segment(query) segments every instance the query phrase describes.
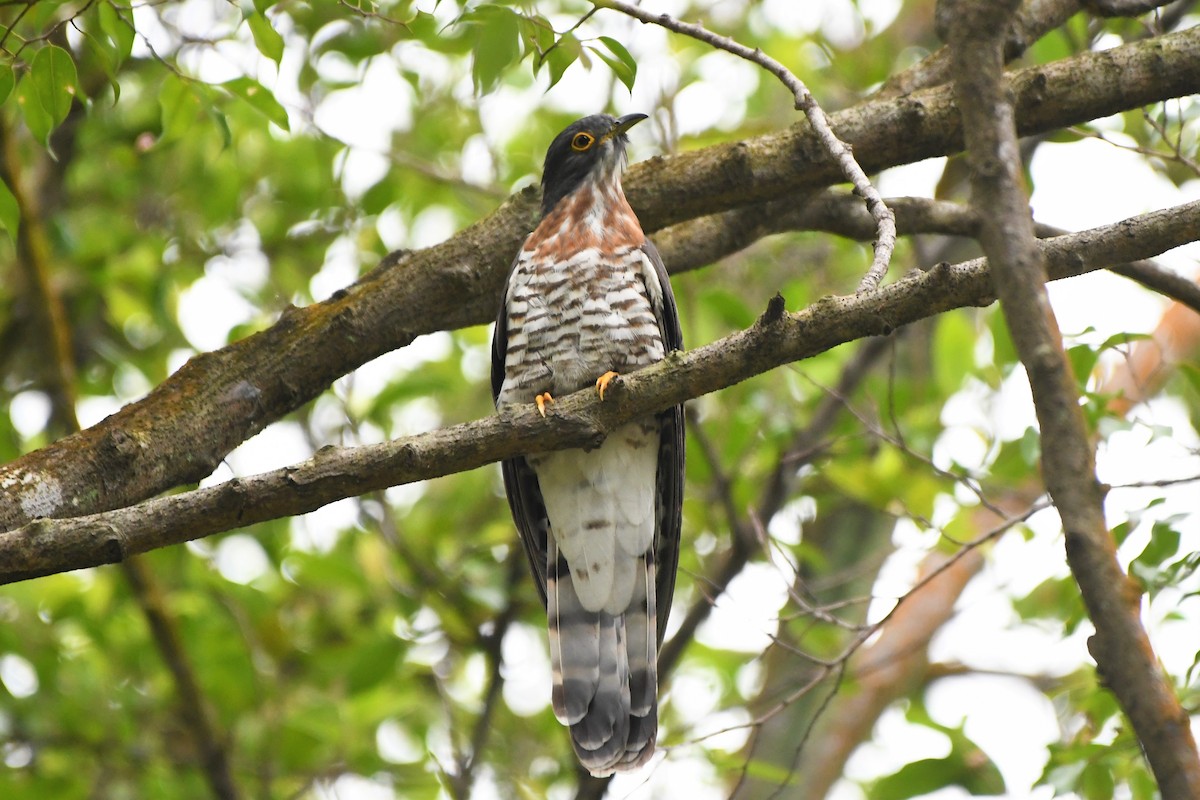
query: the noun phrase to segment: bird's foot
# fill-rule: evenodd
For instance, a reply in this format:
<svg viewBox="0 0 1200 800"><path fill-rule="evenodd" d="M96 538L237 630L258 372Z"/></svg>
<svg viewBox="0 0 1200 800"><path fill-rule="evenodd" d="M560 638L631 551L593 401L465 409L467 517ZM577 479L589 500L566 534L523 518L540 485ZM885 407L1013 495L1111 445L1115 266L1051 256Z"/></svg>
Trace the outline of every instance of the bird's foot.
<svg viewBox="0 0 1200 800"><path fill-rule="evenodd" d="M603 402L605 391L613 380L620 377L619 374L613 371L608 371L598 378L595 385L599 393L600 398Z"/></svg>
<svg viewBox="0 0 1200 800"><path fill-rule="evenodd" d="M534 401L542 418L546 418L546 405L554 403L554 399L549 392L543 392L535 397Z"/></svg>

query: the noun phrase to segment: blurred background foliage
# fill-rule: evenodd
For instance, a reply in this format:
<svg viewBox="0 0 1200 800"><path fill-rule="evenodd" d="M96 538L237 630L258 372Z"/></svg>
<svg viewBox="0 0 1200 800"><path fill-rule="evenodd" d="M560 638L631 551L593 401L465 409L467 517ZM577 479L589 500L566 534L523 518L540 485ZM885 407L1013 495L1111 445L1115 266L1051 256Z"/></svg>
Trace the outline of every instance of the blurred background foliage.
<svg viewBox="0 0 1200 800"><path fill-rule="evenodd" d="M577 0L341 2L44 0L0 4L0 225L0 459L10 460L139 398L190 357L269 325L283 308L329 297L394 249L431 245L493 210L510 192L536 182L547 142L574 117L604 109L652 113L633 141L634 160L781 129L797 119L786 92L747 64ZM879 341L859 342L693 402L685 531L663 714L664 762L611 788L616 797L825 797L881 799L994 795L1152 798L1155 791L1133 738L1085 656L1086 618L1062 559L1056 517L1040 509L1036 449L1019 366L995 309L956 311ZM22 798L568 797L604 791L576 774L565 735L551 715L542 617L494 467L339 503L303 518L268 523L145 556L142 583L115 567L54 576L0 589L0 797ZM208 483L287 464L324 445L375 442L491 413L486 328L431 335L340 380L322 398L239 448ZM673 0L655 5L763 49L801 75L828 111L851 105L936 48L932 0ZM674 278L687 343L698 346L749 324L778 290L792 309L855 286L870 257L866 245L803 232L771 237L713 267ZM1168 304L1128 284L1147 315L1109 309L1086 329L1067 331L1102 453L1140 451L1194 477L1200 372L1183 363L1134 415L1111 403L1111 380ZM1178 645L1163 659L1190 711L1199 702L1194 485L1127 490L1110 510L1124 561L1148 589L1153 633ZM1027 147L1107 141L1166 185L1196 192L1196 103L1192 98L1058 132ZM1030 46L1021 63L1039 63L1196 23L1188 2L1140 19L1099 20L1082 12ZM956 552L960 578L942 597L944 616L894 617L881 634L873 627L933 564ZM963 198L962 166L955 158L885 180L885 191ZM892 274L977 254L966 241L926 235L901 240ZM983 700L995 693L1038 720L997 719ZM909 647L888 651L889 629L914 631Z"/></svg>

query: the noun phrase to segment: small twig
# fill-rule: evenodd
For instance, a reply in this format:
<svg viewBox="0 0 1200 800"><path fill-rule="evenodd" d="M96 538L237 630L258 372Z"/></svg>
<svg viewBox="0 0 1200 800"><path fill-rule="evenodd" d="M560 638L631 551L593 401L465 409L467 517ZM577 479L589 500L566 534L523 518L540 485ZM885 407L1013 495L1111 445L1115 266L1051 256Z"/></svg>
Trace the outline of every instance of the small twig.
<svg viewBox="0 0 1200 800"><path fill-rule="evenodd" d="M1170 147L1176 160L1185 165L1195 173L1200 176L1200 163L1186 155L1183 151L1182 139L1185 122L1182 115L1182 110L1178 111L1180 117L1179 132L1174 138L1170 136L1165 124L1156 119L1147 111L1143 109L1143 120L1159 134L1165 144ZM1164 101L1163 106L1165 116L1167 105Z"/></svg>
<svg viewBox="0 0 1200 800"><path fill-rule="evenodd" d="M1167 145L1173 151L1169 154L1155 148L1138 145L1129 145L1114 141L1099 131L1090 130L1080 126L1072 126L1069 130L1073 133L1082 137L1097 140L1118 149L1136 154L1178 163L1200 176L1200 163L1184 154L1179 143L1171 141L1165 128L1148 114L1143 112L1144 119L1160 136Z"/></svg>
<svg viewBox="0 0 1200 800"><path fill-rule="evenodd" d="M786 584L788 597L800 609L801 615L807 616L835 627L851 631L859 631L861 626L841 619L830 613L823 607L809 602L794 585L799 577L799 570L789 562L788 567L793 575L788 575L784 567L778 563L775 552L780 546L767 532L765 526L757 514L751 511L748 516L758 542L768 562L779 574Z"/></svg>
<svg viewBox="0 0 1200 800"><path fill-rule="evenodd" d="M836 388L825 387L807 375L802 375L805 379L839 401L860 423L868 433L894 448L899 452L918 461L939 477L949 480L964 487L978 499L981 506L1000 517L1005 517L1004 512L987 498L976 477L969 475L960 475L936 465L932 458L908 447L898 429L896 437L890 434L859 410L852 406L848 398L839 394ZM962 543L953 540L940 532L942 536L958 544ZM937 527L930 524L930 528Z"/></svg>
<svg viewBox="0 0 1200 800"><path fill-rule="evenodd" d="M391 25L395 25L403 28L410 31L409 24L400 20L392 18L376 10L365 8L360 4L353 3L348 0L337 0L340 5L353 13L365 19L374 19Z"/></svg>
<svg viewBox="0 0 1200 800"><path fill-rule="evenodd" d="M32 0L25 0L26 4L17 14L14 20L9 25L5 26L3 35L0 38L0 50L3 50L5 44L10 34L14 32L16 27L28 12L33 9L34 3Z"/></svg>
<svg viewBox="0 0 1200 800"><path fill-rule="evenodd" d="M877 234L872 265L857 287L859 292L875 290L886 275L895 245L896 227L894 215L855 159L849 146L834 133L827 116L802 81L782 64L756 48L751 49L730 38L713 33L699 24L681 22L666 14L656 15L621 0L591 0L595 6L617 10L644 23L656 24L674 32L685 35L759 65L775 76L793 93L796 109L804 112L813 130L831 157L837 162L843 174L855 187L855 193L862 197L876 224Z"/></svg>
<svg viewBox="0 0 1200 800"><path fill-rule="evenodd" d="M1187 483L1200 482L1200 475L1193 475L1193 476L1145 481L1139 481L1117 484L1108 484L1106 488L1110 490L1123 489L1148 488L1162 488L1174 486Z"/></svg>
<svg viewBox="0 0 1200 800"><path fill-rule="evenodd" d="M573 25L568 29L560 34L551 26L545 24L534 17L527 17L527 19L537 26L547 28L558 37L546 50L537 49L537 65L539 68L549 54L558 47L561 42L563 37L572 33L579 28L599 10L598 5L589 10Z"/></svg>

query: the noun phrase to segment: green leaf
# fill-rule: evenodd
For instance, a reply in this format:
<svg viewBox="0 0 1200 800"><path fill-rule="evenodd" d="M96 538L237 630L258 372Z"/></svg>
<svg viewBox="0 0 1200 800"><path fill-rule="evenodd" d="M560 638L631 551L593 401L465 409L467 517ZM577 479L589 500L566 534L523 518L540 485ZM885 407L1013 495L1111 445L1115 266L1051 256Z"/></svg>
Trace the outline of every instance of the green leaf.
<svg viewBox="0 0 1200 800"><path fill-rule="evenodd" d="M248 77L241 77L219 85L246 103L261 114L268 120L285 130L290 130L286 111L279 103L271 92L256 81Z"/></svg>
<svg viewBox="0 0 1200 800"><path fill-rule="evenodd" d="M232 135L226 115L216 108L210 106L205 109L209 116L217 127L221 135L223 148L227 148L231 146L232 142Z"/></svg>
<svg viewBox="0 0 1200 800"><path fill-rule="evenodd" d="M11 94L16 82L15 74L11 66L12 65L4 64L0 66L0 104L3 104Z"/></svg>
<svg viewBox="0 0 1200 800"><path fill-rule="evenodd" d="M1024 596L1012 599L1012 606L1023 620L1044 620L1061 622L1065 631L1074 630L1085 618L1085 610L1077 586L1072 578L1048 578Z"/></svg>
<svg viewBox="0 0 1200 800"><path fill-rule="evenodd" d="M4 182L0 180L0 224L15 241L20 222L20 211L16 198Z"/></svg>
<svg viewBox="0 0 1200 800"><path fill-rule="evenodd" d="M33 59L30 71L38 101L52 120L52 127L59 125L67 116L77 92L78 75L71 55L63 48L53 45L47 45L39 50Z"/></svg>
<svg viewBox="0 0 1200 800"><path fill-rule="evenodd" d="M133 26L123 18L114 7L108 3L100 3L98 12L101 30L109 39L113 47L114 59L113 68L117 69L130 56L135 37Z"/></svg>
<svg viewBox="0 0 1200 800"><path fill-rule="evenodd" d="M949 759L923 759L907 764L895 773L880 779L873 785L868 793L869 800L904 800L933 792L948 786L956 785Z"/></svg>
<svg viewBox="0 0 1200 800"><path fill-rule="evenodd" d="M280 63L284 49L284 41L281 35L274 28L264 14L257 12L246 15L246 20L251 31L254 42L259 52L276 63Z"/></svg>
<svg viewBox="0 0 1200 800"><path fill-rule="evenodd" d="M637 64L629 52L619 41L607 36L600 36L599 41L605 45L615 58L615 60L598 51L597 53L613 70L618 77L631 93L636 79L637 69Z"/></svg>
<svg viewBox="0 0 1200 800"><path fill-rule="evenodd" d="M1181 535L1168 520L1154 523L1151 532L1151 538L1141 553L1131 562L1129 570L1131 574L1143 581L1151 591L1162 585L1164 576L1170 578L1170 571L1164 571L1164 563L1178 553L1181 540Z"/></svg>
<svg viewBox="0 0 1200 800"><path fill-rule="evenodd" d="M1002 313L991 313L989 324L993 340L993 362L1002 368L1014 364L1018 361L1016 350Z"/></svg>
<svg viewBox="0 0 1200 800"><path fill-rule="evenodd" d="M1067 355L1077 382L1081 390L1085 388L1093 372L1099 356L1099 350L1087 345L1077 345L1067 349Z"/></svg>
<svg viewBox="0 0 1200 800"><path fill-rule="evenodd" d="M88 50L94 57L112 89L114 96L113 100L114 104L119 100L121 88L117 75L115 62L119 57L113 44L103 36L98 36L89 31L85 30L83 36Z"/></svg>
<svg viewBox="0 0 1200 800"><path fill-rule="evenodd" d="M1148 334L1124 332L1120 332L1109 337L1102 343L1099 350L1128 350L1127 345L1141 341L1150 341L1154 338Z"/></svg>
<svg viewBox="0 0 1200 800"><path fill-rule="evenodd" d="M972 371L975 365L974 350L976 335L973 325L967 314L951 312L938 317L934 338L934 357L933 362L935 381L941 393L948 396L960 388L966 375Z"/></svg>
<svg viewBox="0 0 1200 800"><path fill-rule="evenodd" d="M549 69L551 87L558 83L567 69L579 58L582 52L582 46L578 39L572 34L565 34L559 39L554 47L548 51L539 64L546 64Z"/></svg>
<svg viewBox="0 0 1200 800"><path fill-rule="evenodd" d="M402 655L404 648L402 642L392 636L381 636L359 648L355 653L354 658L346 673L347 687L353 693L360 693L377 685L383 680L394 677L396 660Z"/></svg>
<svg viewBox="0 0 1200 800"><path fill-rule="evenodd" d="M163 143L179 140L192 129L198 114L200 103L199 98L188 82L172 74L168 74L159 93L162 132L158 142Z"/></svg>
<svg viewBox="0 0 1200 800"><path fill-rule="evenodd" d="M520 16L518 22L523 44L526 50L537 55L538 62L535 66L535 71L539 70L544 62L544 58L555 44L557 39L556 33L550 22L540 15L533 14Z"/></svg>
<svg viewBox="0 0 1200 800"><path fill-rule="evenodd" d="M55 126L53 120L38 100L32 77L28 72L18 83L16 89L16 100L24 121L33 137L45 146L49 147L49 136Z"/></svg>
<svg viewBox="0 0 1200 800"><path fill-rule="evenodd" d="M1110 766L1103 763L1090 763L1084 768L1080 780L1080 788L1082 795L1090 800L1111 800L1115 792L1115 785Z"/></svg>
<svg viewBox="0 0 1200 800"><path fill-rule="evenodd" d="M1036 429L1032 427L1027 427L1020 440L1020 451L1026 463L1034 467L1040 462L1041 450L1040 435Z"/></svg>
<svg viewBox="0 0 1200 800"><path fill-rule="evenodd" d="M472 75L477 94L484 94L493 89L509 66L516 62L521 55L520 18L513 10L503 7L489 4L477 7L461 18L464 23L475 27L476 31L472 62Z"/></svg>

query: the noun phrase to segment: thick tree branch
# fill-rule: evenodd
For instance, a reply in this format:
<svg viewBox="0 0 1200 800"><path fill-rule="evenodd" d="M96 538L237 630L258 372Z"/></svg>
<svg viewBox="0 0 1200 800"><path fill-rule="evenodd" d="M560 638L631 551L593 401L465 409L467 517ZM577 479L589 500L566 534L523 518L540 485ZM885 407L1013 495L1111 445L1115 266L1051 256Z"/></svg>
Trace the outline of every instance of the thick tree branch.
<svg viewBox="0 0 1200 800"><path fill-rule="evenodd" d="M0 467L0 493L11 501L0 504L0 528L13 528L36 516L80 515L128 505L208 475L232 448L278 418L311 400L341 375L428 332L490 321L510 259L536 219L537 194L529 189L513 197L495 213L442 244L419 252L390 256L357 283L324 302L285 311L272 328L191 361L149 395L93 427ZM786 131L637 164L626 178L627 193L650 231L703 215L820 188L841 178L805 123ZM1140 43L1084 55L1014 74L1010 80L1022 134L1051 130L1165 99L1200 92L1200 29L1191 29ZM962 146L958 114L945 88L865 103L834 115L833 120L867 171L956 151Z"/></svg>
<svg viewBox="0 0 1200 800"><path fill-rule="evenodd" d="M982 218L981 242L993 265L993 278L1016 350L1027 370L1041 432L1042 477L1063 521L1067 559L1097 633L1088 642L1097 666L1133 724L1164 798L1200 798L1200 762L1188 719L1158 663L1140 619L1141 592L1120 567L1104 516L1102 489L1095 475L1094 457L1073 376L1045 288L1046 270L1035 238L1027 200L1022 189L1015 120L1002 80L1002 45L999 34L1015 4L1010 0L939 0L938 21L951 48L955 85L972 172L973 205L986 211Z"/></svg>
<svg viewBox="0 0 1200 800"><path fill-rule="evenodd" d="M1083 6L1091 13L1104 17L1124 17L1139 16L1171 3L1175 0L1081 0Z"/></svg>
<svg viewBox="0 0 1200 800"><path fill-rule="evenodd" d="M954 265L940 265L874 291L843 297L830 296L797 313L785 313L783 299L778 296L755 326L708 345L669 358L654 367L623 377L601 403L590 390L561 399L544 420L531 405L507 409L507 413L396 441L353 448L327 447L302 464L184 494L154 499L132 507L69 519L39 519L0 536L0 584L120 560L130 555L270 519L308 512L335 500L395 485L459 472L513 456L554 449L594 446L607 432L632 419L734 384L783 364L806 358L855 339L886 333L898 327L957 307L990 305L994 296L985 259ZM1058 278L1081 274L1118 262L1152 256L1200 237L1199 201L1040 243L1051 275ZM47 504L54 485L36 480L13 487L17 512L34 518Z"/></svg>
<svg viewBox="0 0 1200 800"><path fill-rule="evenodd" d="M876 235L872 265L858 287L860 292L877 288L887 273L896 240L896 222L893 214L856 160L850 148L835 133L825 112L802 81L781 63L760 50L747 47L730 38L713 33L701 25L681 22L665 14L656 15L621 0L592 0L596 6L615 9L644 23L657 24L667 29L690 37L759 65L780 80L793 95L796 109L803 111L813 131L827 153L838 165L844 177L852 183L856 193L862 197L875 223Z"/></svg>
<svg viewBox="0 0 1200 800"><path fill-rule="evenodd" d="M1051 31L1059 27L1080 10L1081 0L1026 0L1021 9L1012 18L1006 33L1004 53L1007 61L1017 58L1029 47ZM890 77L879 91L881 97L902 95L924 88L948 83L952 79L949 48L943 47L912 66Z"/></svg>

